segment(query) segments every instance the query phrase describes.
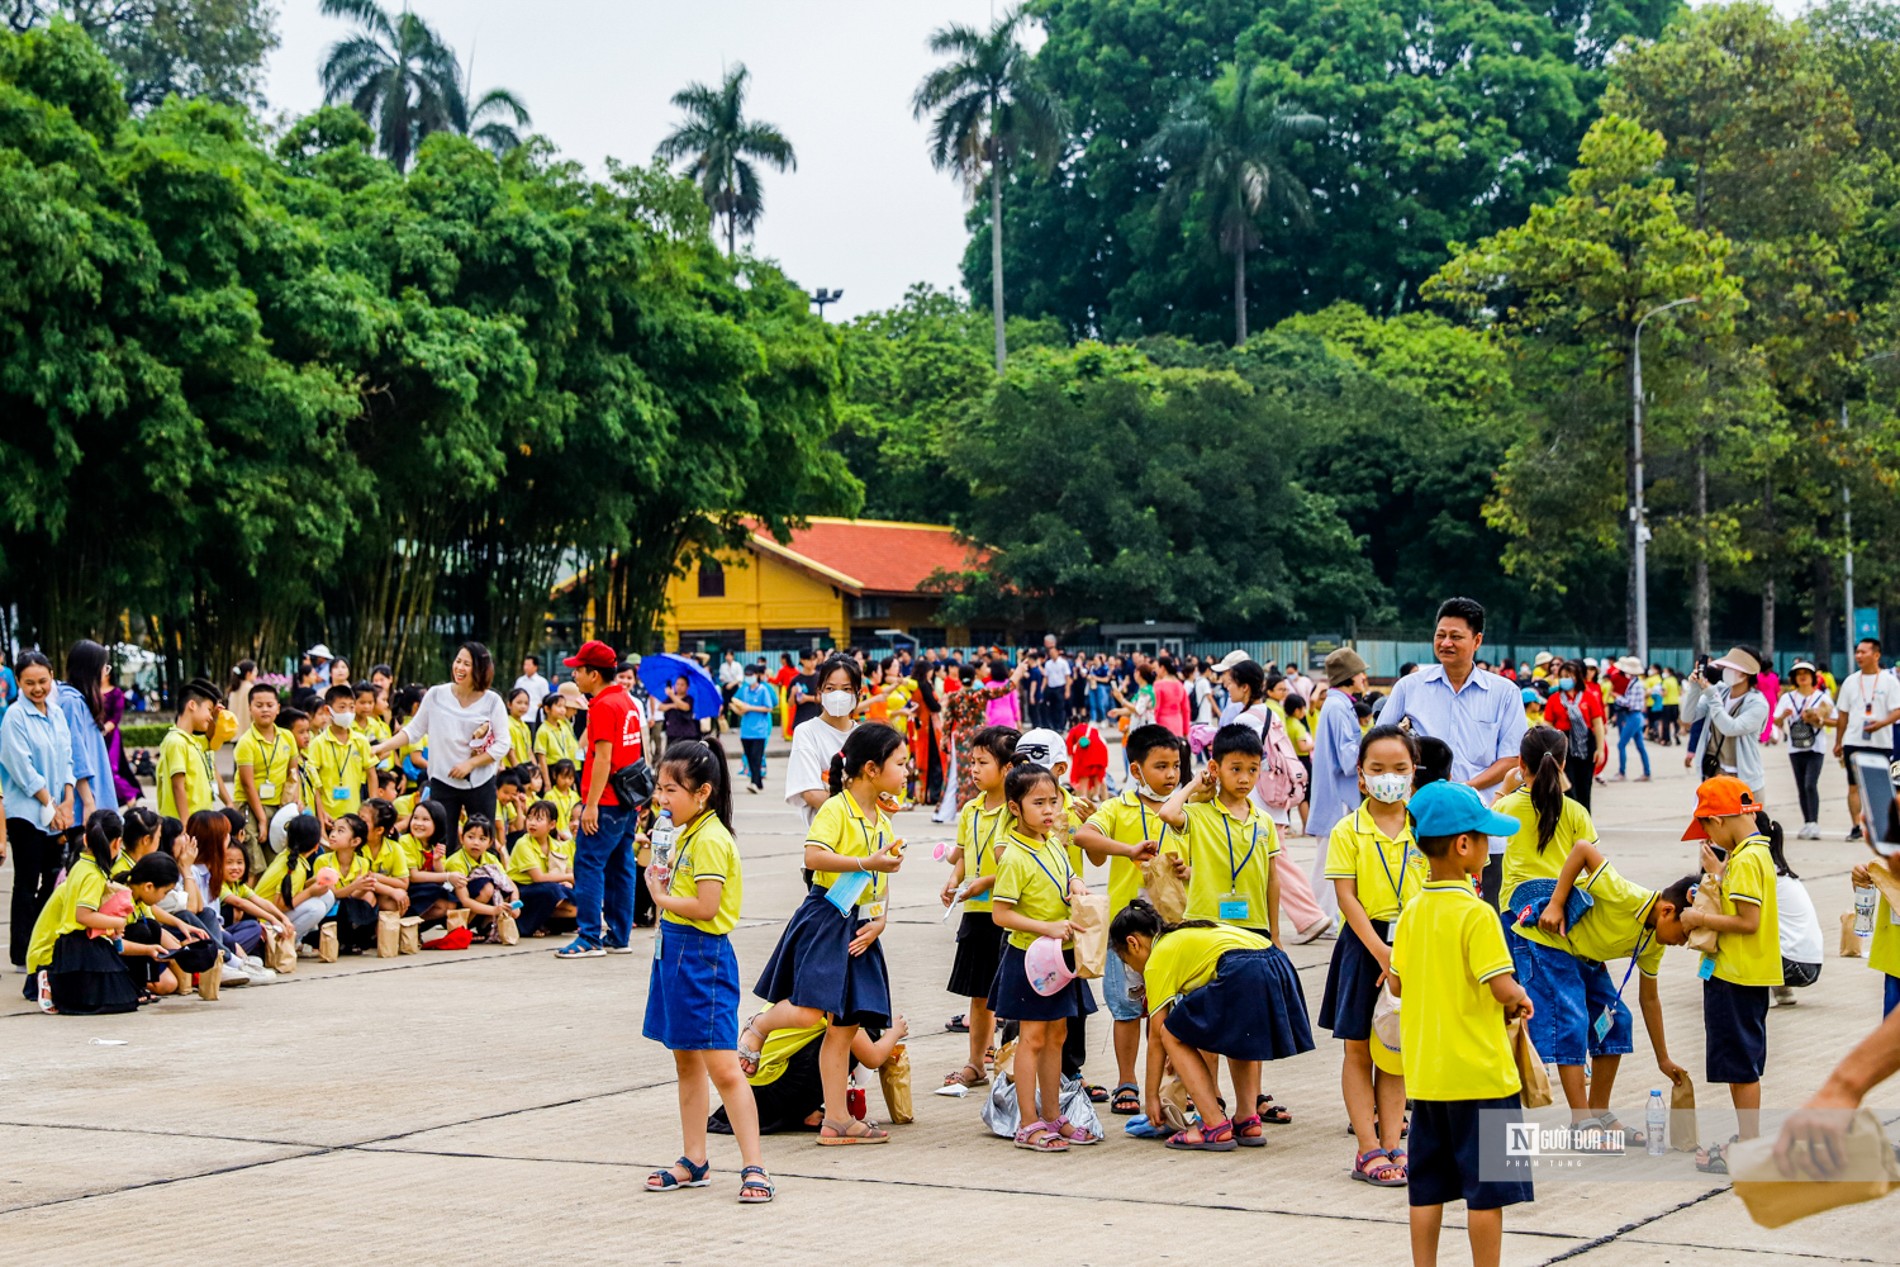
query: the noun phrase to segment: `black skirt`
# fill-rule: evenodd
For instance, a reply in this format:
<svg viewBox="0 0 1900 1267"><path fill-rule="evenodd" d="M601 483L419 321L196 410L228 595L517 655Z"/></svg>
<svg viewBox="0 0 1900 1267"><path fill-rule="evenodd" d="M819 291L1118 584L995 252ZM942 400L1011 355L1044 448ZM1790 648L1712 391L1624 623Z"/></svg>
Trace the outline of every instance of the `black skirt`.
<svg viewBox="0 0 1900 1267"><path fill-rule="evenodd" d="M91 938L85 930L72 930L55 941L52 960L46 968L54 1007L64 1015L95 1015L136 1011L141 989L121 954L115 949L112 937Z"/></svg>
<svg viewBox="0 0 1900 1267"><path fill-rule="evenodd" d="M989 1006L997 1016L1021 1022L1062 1020L1085 1016L1098 1009L1087 981L1077 978L1053 995L1041 995L1031 987L1025 965L1025 951L1005 941L997 973L988 992ZM1064 951L1065 961L1073 971L1075 961L1072 948Z"/></svg>
<svg viewBox="0 0 1900 1267"><path fill-rule="evenodd" d="M986 999L995 980L1008 932L995 924L990 910L964 912L957 931L955 957L947 988L955 996L974 999Z"/></svg>
<svg viewBox="0 0 1900 1267"><path fill-rule="evenodd" d="M1285 953L1276 946L1261 950L1230 950L1220 956L1214 980L1183 995L1171 1007L1165 1024L1169 1034L1192 1047L1242 1061L1268 1061L1286 1058L1315 1049L1297 974Z"/></svg>
<svg viewBox="0 0 1900 1267"><path fill-rule="evenodd" d="M335 922L340 949L359 952L375 946L378 920L378 911L375 905L363 899L355 898L341 898L326 922Z"/></svg>
<svg viewBox="0 0 1900 1267"><path fill-rule="evenodd" d="M1379 963L1349 925L1341 929L1336 939L1325 985L1318 1021L1321 1026L1331 1030L1335 1037L1343 1040L1366 1041L1370 1040L1372 1017L1378 994ZM1383 938L1390 936L1390 923L1373 919L1372 927Z"/></svg>
<svg viewBox="0 0 1900 1267"><path fill-rule="evenodd" d="M890 989L880 938L859 955L849 955L849 942L868 921L841 913L827 898L824 889L813 888L797 910L755 985L755 994L771 1002L789 1000L796 1006L816 1009L827 1014L837 1025L882 1026L890 1024Z"/></svg>

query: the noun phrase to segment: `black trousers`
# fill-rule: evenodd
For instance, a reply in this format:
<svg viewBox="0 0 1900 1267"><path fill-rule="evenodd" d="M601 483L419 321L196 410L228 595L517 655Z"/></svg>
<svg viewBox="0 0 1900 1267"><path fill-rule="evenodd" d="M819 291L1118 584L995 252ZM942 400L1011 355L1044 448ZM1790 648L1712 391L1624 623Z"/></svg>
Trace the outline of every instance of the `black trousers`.
<svg viewBox="0 0 1900 1267"><path fill-rule="evenodd" d="M445 851L452 852L459 847L460 820L463 813L483 815L493 822L497 805L495 783L492 779L476 787L466 789L454 787L435 779L429 779L426 799L434 800L445 808L448 818L448 830ZM491 826L490 839L496 839L496 831Z"/></svg>
<svg viewBox="0 0 1900 1267"><path fill-rule="evenodd" d="M1578 757L1573 755L1565 761L1565 772L1571 784L1568 796L1587 810L1591 808L1595 772L1593 758L1589 756Z"/></svg>
<svg viewBox="0 0 1900 1267"><path fill-rule="evenodd" d="M42 832L32 820L9 817L7 821L9 853L13 861L14 875L10 907L9 953L11 963L17 967L25 967L34 924L53 891L57 877L65 862L65 846L62 837Z"/></svg>
<svg viewBox="0 0 1900 1267"><path fill-rule="evenodd" d="M1818 751L1794 751L1790 753L1790 761L1796 782L1803 824L1817 823L1820 807L1818 784L1825 760L1823 753Z"/></svg>
<svg viewBox="0 0 1900 1267"><path fill-rule="evenodd" d="M752 785L763 788L767 738L742 738L741 742L746 768L746 772Z"/></svg>

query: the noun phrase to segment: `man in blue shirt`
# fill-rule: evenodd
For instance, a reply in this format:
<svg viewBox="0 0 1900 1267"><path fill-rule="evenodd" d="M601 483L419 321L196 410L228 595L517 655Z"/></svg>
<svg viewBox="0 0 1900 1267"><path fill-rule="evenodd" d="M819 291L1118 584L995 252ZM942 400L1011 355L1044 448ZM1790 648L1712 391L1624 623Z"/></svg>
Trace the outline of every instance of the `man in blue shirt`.
<svg viewBox="0 0 1900 1267"><path fill-rule="evenodd" d="M1488 805L1509 768L1516 762L1527 725L1518 688L1496 674L1476 668L1477 653L1483 642L1484 608L1472 598L1449 598L1439 608L1433 643L1438 664L1398 680L1378 717L1379 724L1396 725L1409 721L1412 734L1442 739L1453 752L1452 779L1477 788ZM1505 839L1494 836L1481 884L1485 898L1496 907Z"/></svg>
<svg viewBox="0 0 1900 1267"><path fill-rule="evenodd" d="M740 714L740 735L749 792L757 793L762 789L765 775L766 744L772 728L772 720L777 704L777 691L764 680L762 662L754 662L746 666L744 683L733 695L731 707Z"/></svg>

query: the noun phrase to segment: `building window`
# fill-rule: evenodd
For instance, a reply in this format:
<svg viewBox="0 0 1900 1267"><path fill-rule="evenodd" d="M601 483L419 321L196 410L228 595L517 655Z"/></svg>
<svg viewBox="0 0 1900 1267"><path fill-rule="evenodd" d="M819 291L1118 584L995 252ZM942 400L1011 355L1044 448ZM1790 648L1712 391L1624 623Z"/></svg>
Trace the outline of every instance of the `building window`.
<svg viewBox="0 0 1900 1267"><path fill-rule="evenodd" d="M698 597L703 598L721 598L725 596L725 580L723 568L716 560L708 558L700 563L698 575Z"/></svg>
<svg viewBox="0 0 1900 1267"><path fill-rule="evenodd" d="M851 606L851 615L853 619L864 620L887 619L890 615L891 606L889 598L853 598Z"/></svg>

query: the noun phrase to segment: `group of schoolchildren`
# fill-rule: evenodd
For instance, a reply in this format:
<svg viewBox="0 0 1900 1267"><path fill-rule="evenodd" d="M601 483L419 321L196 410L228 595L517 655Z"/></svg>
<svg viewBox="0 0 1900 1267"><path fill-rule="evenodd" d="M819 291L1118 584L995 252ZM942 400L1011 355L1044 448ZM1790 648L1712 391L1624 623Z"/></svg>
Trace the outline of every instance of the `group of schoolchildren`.
<svg viewBox="0 0 1900 1267"><path fill-rule="evenodd" d="M254 683L248 694L249 727L235 745L236 792L229 789L212 755L223 696L211 682L197 678L182 688L177 722L161 742L156 767L155 810L140 806L90 815L77 854L33 928L26 992L47 1013L90 1014L125 1011L189 989L214 967L221 985L269 984L278 975L269 963L327 953L358 954L378 945L379 919L389 913L445 930L451 949L480 937L541 936L572 915L572 838L578 826L577 743L565 717L573 699L551 693L534 736L512 735L511 750L535 756L496 775L496 815L456 815L419 791L427 736L380 760L373 747L391 736L381 686L333 684L309 712L284 706L275 686ZM525 692L509 699L511 729L521 725Z"/></svg>

